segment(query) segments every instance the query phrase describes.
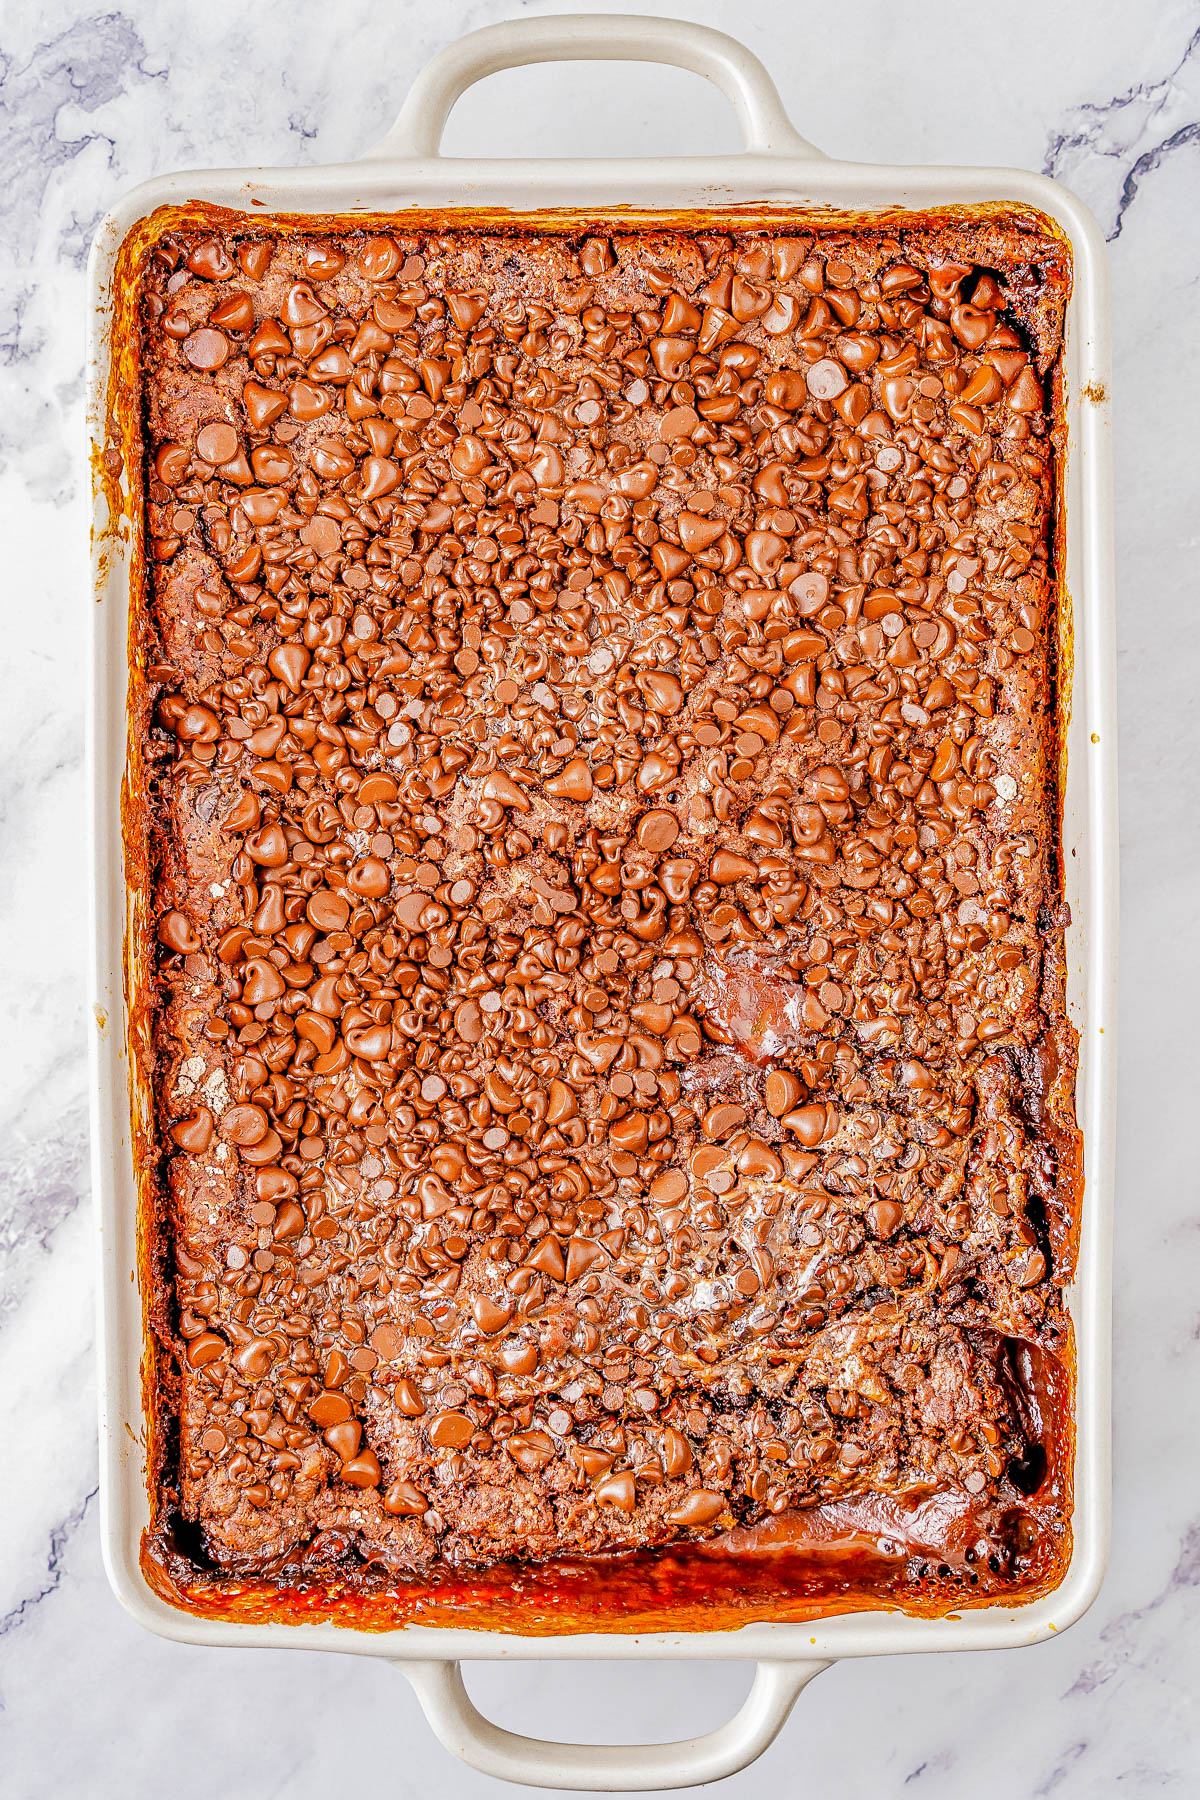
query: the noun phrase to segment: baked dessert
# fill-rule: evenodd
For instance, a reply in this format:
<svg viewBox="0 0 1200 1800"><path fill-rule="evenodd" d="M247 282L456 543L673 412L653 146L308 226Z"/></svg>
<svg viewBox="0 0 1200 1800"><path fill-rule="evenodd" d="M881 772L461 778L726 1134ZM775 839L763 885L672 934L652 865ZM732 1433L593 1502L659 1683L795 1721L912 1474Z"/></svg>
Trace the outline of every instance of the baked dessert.
<svg viewBox="0 0 1200 1800"><path fill-rule="evenodd" d="M775 220L705 228L410 225L359 233L216 216L164 226L139 265L146 558L129 863L148 900L145 1033L158 1129L149 1151L156 1486L150 1556L182 1593L428 1594L454 1578L615 1581L681 1582L772 1547L772 1600L941 1608L1052 1585L1070 1550L1070 1336L1061 1291L1071 1272L1079 1175L1058 873L1054 386L1068 276L1065 248L1035 219L1004 216L806 230Z"/></svg>

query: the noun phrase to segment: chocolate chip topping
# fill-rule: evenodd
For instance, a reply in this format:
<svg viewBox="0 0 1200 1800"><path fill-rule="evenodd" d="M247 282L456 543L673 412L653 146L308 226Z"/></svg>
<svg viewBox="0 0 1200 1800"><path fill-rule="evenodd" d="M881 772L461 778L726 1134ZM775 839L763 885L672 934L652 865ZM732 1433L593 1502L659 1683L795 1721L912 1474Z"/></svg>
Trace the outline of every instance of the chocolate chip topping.
<svg viewBox="0 0 1200 1800"><path fill-rule="evenodd" d="M1052 436L1043 383L1058 346L1063 288L1052 243L987 225L841 233L166 235L149 255L142 300L152 713L144 744L156 883L155 1036L179 1374L178 1506L217 1569L285 1578L357 1555L392 1572L692 1540L844 1496L953 1492L977 1502L984 1552L1016 1571L1031 1547L1008 1530L1031 1429L1005 1382L1005 1340L1058 1341L1071 1251L1072 1132L1046 1123L1048 1044L1066 1069L1054 807Z"/></svg>

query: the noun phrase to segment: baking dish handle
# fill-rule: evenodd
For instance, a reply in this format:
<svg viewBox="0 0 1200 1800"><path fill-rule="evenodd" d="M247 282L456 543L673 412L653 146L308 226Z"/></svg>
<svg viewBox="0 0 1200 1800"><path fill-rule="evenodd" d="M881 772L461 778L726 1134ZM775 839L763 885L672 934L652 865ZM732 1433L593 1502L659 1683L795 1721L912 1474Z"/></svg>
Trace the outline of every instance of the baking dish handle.
<svg viewBox="0 0 1200 1800"><path fill-rule="evenodd" d="M489 75L508 68L551 61L642 61L669 64L688 69L714 82L731 101L749 153L819 158L823 154L795 132L767 69L740 43L723 33L688 21L629 15L566 15L504 21L465 35L440 52L418 73L389 135L367 155L366 161L387 158L424 159L437 157L448 114L467 88Z"/></svg>
<svg viewBox="0 0 1200 1800"><path fill-rule="evenodd" d="M563 1743L528 1737L499 1727L480 1713L467 1694L459 1662L389 1659L410 1680L431 1727L445 1748L472 1767L495 1778L532 1787L599 1792L629 1792L674 1789L717 1781L740 1771L762 1754L777 1737L804 1685L830 1664L826 1661L758 1662L750 1693L738 1713L724 1725L702 1736L663 1744L620 1745Z"/></svg>

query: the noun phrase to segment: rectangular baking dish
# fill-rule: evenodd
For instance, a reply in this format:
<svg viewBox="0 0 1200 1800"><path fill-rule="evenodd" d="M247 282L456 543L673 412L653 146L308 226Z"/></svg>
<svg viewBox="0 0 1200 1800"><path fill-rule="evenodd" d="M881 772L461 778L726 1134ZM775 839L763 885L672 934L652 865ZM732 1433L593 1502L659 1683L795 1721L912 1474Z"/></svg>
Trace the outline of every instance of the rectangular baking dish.
<svg viewBox="0 0 1200 1800"><path fill-rule="evenodd" d="M495 25L454 43L421 72L386 140L357 163L312 169L206 171L158 178L129 193L100 224L90 260L89 429L95 507L92 552L95 593L90 731L93 885L92 1155L100 1237L102 1535L109 1577L120 1600L146 1628L187 1643L349 1651L390 1659L409 1677L439 1738L474 1768L529 1785L629 1791L693 1785L737 1772L773 1741L803 1684L838 1657L1035 1644L1075 1622L1096 1595L1103 1575L1109 1527L1109 1305L1113 1146L1117 905L1113 581L1110 512L1109 326L1105 243L1091 214L1057 183L1017 170L865 165L826 159L792 129L767 71L732 38L688 23L641 17L560 16ZM865 1611L798 1624L750 1624L735 1632L542 1636L414 1626L383 1633L325 1624L229 1623L176 1610L146 1584L138 1555L149 1512L141 1368L145 1345L130 1061L126 939L130 910L122 851L121 810L126 757L129 622L139 528L137 487L112 456L114 282L121 243L159 208L195 200L244 212L339 215L449 207L520 212L633 210L640 216L743 207L785 209L797 225L831 214L875 215L997 204L1033 209L1051 220L1070 243L1075 268L1062 357L1067 450L1061 486L1065 778L1062 827L1070 1016L1080 1035L1077 1109L1085 1147L1085 1187L1077 1278L1067 1297L1078 1350L1072 1559L1063 1583L1045 1599L1023 1606L994 1604L936 1620ZM449 161L437 153L448 112L470 84L501 69L538 61L595 59L670 62L712 79L733 103L746 144L741 156L647 161ZM463 1687L459 1658L544 1659L548 1653L567 1659L741 1658L759 1664L751 1695L735 1718L710 1735L678 1744L623 1746L552 1745L503 1731L476 1712Z"/></svg>

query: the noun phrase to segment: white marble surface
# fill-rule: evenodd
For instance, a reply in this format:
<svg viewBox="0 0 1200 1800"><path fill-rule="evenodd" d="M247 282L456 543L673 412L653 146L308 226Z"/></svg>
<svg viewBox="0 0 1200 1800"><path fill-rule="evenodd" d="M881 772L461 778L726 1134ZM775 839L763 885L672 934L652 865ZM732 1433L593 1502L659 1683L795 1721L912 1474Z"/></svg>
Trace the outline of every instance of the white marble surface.
<svg viewBox="0 0 1200 1800"><path fill-rule="evenodd" d="M7 191L0 240L0 463L7 687L0 711L0 997L0 1761L5 1795L250 1800L317 1794L334 1784L424 1796L500 1792L442 1753L396 1675L362 1658L201 1651L154 1640L125 1619L105 1585L97 1544L85 1085L82 726L86 497L81 479L83 267L91 230L114 196L146 176L180 167L345 159L380 138L418 65L453 35L516 11L513 0L292 0L110 0L11 0L0 50L0 159ZM863 158L1014 164L1052 172L1088 199L1110 235L1115 298L1124 920L1116 1307L1116 1521L1111 1572L1092 1613L1060 1640L1019 1652L847 1663L818 1679L772 1752L725 1790L730 1795L930 1796L930 1800L1195 1794L1200 1788L1195 1692L1200 1675L1200 1459L1194 1397L1200 1372L1197 1169L1184 1127L1193 1118L1200 955L1195 928L1200 846L1195 730L1200 641L1196 626L1195 297L1200 265L1200 9L1181 0L1011 0L995 11L958 0L820 8L810 0L661 2L661 7L732 30L766 59L799 127L830 152ZM717 96L687 75L636 71L619 95L590 69L497 77L458 112L447 141L456 151L734 148L733 120ZM736 1705L749 1677L735 1664L558 1670L544 1665L480 1670L471 1687L509 1723L582 1737L675 1735L705 1728Z"/></svg>

